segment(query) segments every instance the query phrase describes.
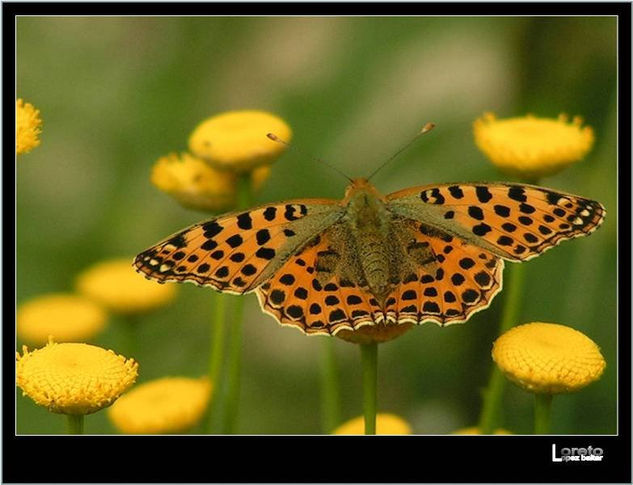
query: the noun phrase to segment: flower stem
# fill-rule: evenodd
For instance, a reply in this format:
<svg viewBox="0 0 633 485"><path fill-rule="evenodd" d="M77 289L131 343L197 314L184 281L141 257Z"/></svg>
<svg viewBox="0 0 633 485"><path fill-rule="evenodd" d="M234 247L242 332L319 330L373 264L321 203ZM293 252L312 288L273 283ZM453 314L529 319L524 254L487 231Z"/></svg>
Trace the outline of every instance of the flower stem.
<svg viewBox="0 0 633 485"><path fill-rule="evenodd" d="M493 366L488 385L484 392L483 404L478 427L481 431L481 434L491 434L494 427L498 425L498 416L501 405L506 380L497 366ZM506 284L508 293L506 295L501 321L499 334L503 334L516 324L520 313L520 308L521 296L524 279L524 266L521 264L513 264L508 270L508 281Z"/></svg>
<svg viewBox="0 0 633 485"><path fill-rule="evenodd" d="M378 344L375 342L367 344L360 344L361 354L363 385L364 418L366 435L376 435L377 383L377 356Z"/></svg>
<svg viewBox="0 0 633 485"><path fill-rule="evenodd" d="M126 355L129 357L134 357L138 359L137 351L138 345L138 334L140 322L137 315L128 314L124 316L124 320L122 323L125 340Z"/></svg>
<svg viewBox="0 0 633 485"><path fill-rule="evenodd" d="M209 378L213 388L213 395L207 413L207 431L212 432L214 411L220 408L221 394L221 367L224 355L224 336L226 312L226 297L219 292L214 291L212 294L213 315L211 337L211 346L209 362Z"/></svg>
<svg viewBox="0 0 633 485"><path fill-rule="evenodd" d="M68 434L83 434L84 424L84 415L73 415L67 414L67 430Z"/></svg>
<svg viewBox="0 0 633 485"><path fill-rule="evenodd" d="M338 370L334 350L334 343L332 338L323 338L322 351L321 394L322 426L323 432L327 434L331 433L340 422L340 404L338 388Z"/></svg>
<svg viewBox="0 0 633 485"><path fill-rule="evenodd" d="M552 394L535 393L534 431L534 434L549 434L550 430L550 418L551 412Z"/></svg>
<svg viewBox="0 0 633 485"><path fill-rule="evenodd" d="M230 434L234 432L237 422L238 406L240 390L241 366L242 328L243 323L244 303L243 298L236 298L233 307L234 320L231 326L231 331L229 344L228 365L228 374L226 404L223 426L223 434ZM252 205L251 179L249 174L240 176L238 183L238 210L246 209Z"/></svg>

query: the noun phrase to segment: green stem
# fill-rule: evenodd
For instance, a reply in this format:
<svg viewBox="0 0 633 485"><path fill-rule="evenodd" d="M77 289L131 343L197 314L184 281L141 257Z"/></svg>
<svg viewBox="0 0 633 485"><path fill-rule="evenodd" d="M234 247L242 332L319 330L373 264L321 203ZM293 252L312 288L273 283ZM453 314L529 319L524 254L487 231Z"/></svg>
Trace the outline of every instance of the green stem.
<svg viewBox="0 0 633 485"><path fill-rule="evenodd" d="M125 341L126 356L131 357L138 358L137 352L138 344L138 334L140 322L137 315L128 314L124 316L124 321L122 322Z"/></svg>
<svg viewBox="0 0 633 485"><path fill-rule="evenodd" d="M242 298L235 298L233 307L234 321L231 326L231 331L229 343L228 370L226 405L223 426L223 434L232 434L236 428L240 390L241 370L242 324L244 307Z"/></svg>
<svg viewBox="0 0 633 485"><path fill-rule="evenodd" d="M551 412L552 394L547 394L537 393L535 396L534 428L534 434L549 434L550 430L550 418Z"/></svg>
<svg viewBox="0 0 633 485"><path fill-rule="evenodd" d="M498 416L502 401L506 380L497 366L493 366L488 385L484 393L484 397L482 409L479 422L479 427L481 434L491 434L494 427L498 425ZM524 266L520 264L513 264L508 270L507 291L501 321L499 334L503 334L516 324L520 314L520 305L525 273Z"/></svg>
<svg viewBox="0 0 633 485"><path fill-rule="evenodd" d="M71 415L67 415L67 430L68 434L83 434L84 426L84 415Z"/></svg>
<svg viewBox="0 0 633 485"><path fill-rule="evenodd" d="M223 425L223 434L230 434L234 432L237 422L239 396L240 392L241 366L242 331L244 307L244 302L243 298L237 298L234 302L234 320L231 326L228 361L228 377L227 386L226 407ZM241 176L238 181L238 210L246 209L252 205L251 179L249 174Z"/></svg>
<svg viewBox="0 0 633 485"><path fill-rule="evenodd" d="M328 337L322 339L322 361L321 384L322 429L324 433L328 434L332 432L340 422L340 401L338 389L338 370L334 350L334 339Z"/></svg>
<svg viewBox="0 0 633 485"><path fill-rule="evenodd" d="M212 432L214 411L220 408L221 402L221 367L223 360L225 320L226 318L226 298L223 294L213 291L212 298L213 312L211 338L210 346L211 346L209 362L209 377L213 390L213 395L207 413L207 431Z"/></svg>
<svg viewBox="0 0 633 485"><path fill-rule="evenodd" d="M361 354L363 385L364 418L366 435L376 435L377 383L377 356L378 344L374 342L367 344L360 344Z"/></svg>

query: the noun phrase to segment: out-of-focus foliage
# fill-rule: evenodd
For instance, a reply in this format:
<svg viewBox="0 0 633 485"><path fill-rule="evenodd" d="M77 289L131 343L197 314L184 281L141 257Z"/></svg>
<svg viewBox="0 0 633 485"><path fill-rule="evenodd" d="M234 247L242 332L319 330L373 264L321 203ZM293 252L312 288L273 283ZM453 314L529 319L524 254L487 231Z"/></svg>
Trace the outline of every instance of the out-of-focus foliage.
<svg viewBox="0 0 633 485"><path fill-rule="evenodd" d="M325 166L310 160L304 152L324 159L352 177L368 175L428 121L437 123L435 130L379 173L373 181L382 192L435 182L508 180L474 146L471 123L488 110L503 118L526 113L555 118L560 112L582 115L595 132L596 144L585 160L541 183L546 186L600 200L608 211L604 225L590 237L567 242L529 263L520 321L556 321L582 331L599 345L608 365L602 379L580 392L556 399L552 420L554 433L615 433L617 429L616 294L616 18L45 18L21 17L17 25L17 93L46 114L46 133L39 148L17 163L18 262L18 302L46 292L71 291L77 272L100 260L138 252L207 215L186 210L150 184L151 165L166 153L186 150L189 134L200 121L223 110L260 109L276 113L290 124L298 150L290 150L275 164L258 202L307 197L341 198L347 181ZM398 414L410 422L414 433L447 433L476 423L481 403L480 392L493 365L490 353L497 331L504 294L499 295L488 310L478 313L466 324L441 329L429 323L379 347L379 410ZM319 341L277 324L261 312L254 296L246 296L243 376L238 433L319 433ZM139 383L169 375L205 375L210 335L210 290L183 284L175 303L144 318L139 331ZM360 352L353 344L334 342L340 369L343 421L361 414ZM519 434L532 432L532 396L510 384L505 395L503 427ZM63 433L65 422L18 395L18 433ZM117 351L126 341L116 316L112 324L95 343ZM87 418L86 433L115 433L103 412Z"/></svg>

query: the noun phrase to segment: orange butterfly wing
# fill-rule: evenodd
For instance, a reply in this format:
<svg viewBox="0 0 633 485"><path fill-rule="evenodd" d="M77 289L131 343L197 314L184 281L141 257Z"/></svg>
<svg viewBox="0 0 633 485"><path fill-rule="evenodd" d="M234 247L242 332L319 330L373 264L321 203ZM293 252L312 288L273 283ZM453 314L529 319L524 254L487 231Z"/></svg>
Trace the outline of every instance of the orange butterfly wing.
<svg viewBox="0 0 633 485"><path fill-rule="evenodd" d="M435 230L424 224L409 221L414 240L408 244L426 248L429 262L418 266L409 274L405 275L401 282L397 284L386 300L385 307L386 319L391 322L418 324L431 321L440 325L465 322L474 313L488 307L493 298L502 288L503 260L488 252L459 238Z"/></svg>
<svg viewBox="0 0 633 485"><path fill-rule="evenodd" d="M598 202L578 196L532 185L503 183L470 183L434 185L406 189L387 196L389 208L394 213L427 224L488 251L502 258L514 261L527 261L565 240L590 234L602 223L605 215L605 208Z"/></svg>
<svg viewBox="0 0 633 485"><path fill-rule="evenodd" d="M178 282L189 281L202 286L209 286L220 291L241 294L251 291L271 277L286 260L309 240L339 219L344 212L338 201L325 199L310 199L265 205L244 211L224 215L212 220L196 224L173 235L141 253L135 258L134 267L149 278L162 282Z"/></svg>
<svg viewBox="0 0 633 485"><path fill-rule="evenodd" d="M356 330L364 326L384 321L384 314L375 298L367 291L336 273L327 282L318 280L319 256L331 249L327 232L318 236L302 250L290 258L270 280L256 290L257 295L263 310L274 317L279 323L296 327L308 334L335 334L342 330Z"/></svg>
<svg viewBox="0 0 633 485"><path fill-rule="evenodd" d="M420 323L432 321L441 325L466 321L472 314L487 307L502 287L503 259L525 262L564 240L589 234L601 224L606 211L599 203L585 198L540 187L520 184L468 184L432 185L407 189L386 196L386 204L394 225L403 237L393 239L404 253L411 251L399 280L391 282L392 288L383 303L376 300L370 289L352 281L340 271L329 272L319 267L331 252L336 232L329 231L346 215L346 208L337 201L323 199L301 200L265 205L250 210L229 214L191 227L176 234L138 255L134 264L138 271L158 281L189 281L225 292L244 293L255 290L262 308L284 325L291 325L309 334L336 334L342 330L355 331L368 325Z"/></svg>

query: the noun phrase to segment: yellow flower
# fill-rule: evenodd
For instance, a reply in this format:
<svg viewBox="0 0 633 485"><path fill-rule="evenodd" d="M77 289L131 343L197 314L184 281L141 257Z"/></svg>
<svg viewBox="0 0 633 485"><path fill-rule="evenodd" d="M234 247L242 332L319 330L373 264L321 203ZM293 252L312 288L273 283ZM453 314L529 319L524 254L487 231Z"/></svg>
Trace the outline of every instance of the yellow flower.
<svg viewBox="0 0 633 485"><path fill-rule="evenodd" d="M212 385L206 376L199 379L180 377L167 377L148 382L137 386L115 403L108 411L108 416L115 426L123 433L138 434L173 433L184 431L194 426L201 418L209 402Z"/></svg>
<svg viewBox="0 0 633 485"><path fill-rule="evenodd" d="M460 435L479 435L482 433L478 427L469 427L467 428L463 428L452 432L451 434ZM502 435L508 435L513 434L509 431L501 428L495 430L493 434Z"/></svg>
<svg viewBox="0 0 633 485"><path fill-rule="evenodd" d="M35 109L33 105L29 103L25 103L21 98L16 101L16 148L17 154L27 153L40 144L39 136L41 129L42 122L39 110Z"/></svg>
<svg viewBox="0 0 633 485"><path fill-rule="evenodd" d="M176 291L175 285L169 284L160 284L151 280L147 280L132 268L131 258L109 260L96 264L82 273L78 276L76 285L79 292L114 312L124 314L132 314L150 311L171 302L175 295Z"/></svg>
<svg viewBox="0 0 633 485"><path fill-rule="evenodd" d="M128 359L109 350L82 343L56 343L51 341L45 347L29 352L25 345L22 356L17 352L17 384L23 392L38 404L45 407L51 412L75 415L81 415L93 413L111 404L129 387L134 383L138 373L138 364L132 359Z"/></svg>
<svg viewBox="0 0 633 485"><path fill-rule="evenodd" d="M191 209L214 212L223 211L236 205L237 175L231 171L215 169L200 159L184 152L179 156L173 153L159 159L152 168L151 181L155 186L173 197L183 206ZM253 189L257 190L263 184L270 174L270 168L265 165L254 170L251 175Z"/></svg>
<svg viewBox="0 0 633 485"><path fill-rule="evenodd" d="M97 334L106 326L107 316L103 308L92 301L79 295L57 293L37 297L19 305L16 316L17 322L17 332L20 338L31 345L44 345L51 336L57 341L62 342L89 340Z"/></svg>
<svg viewBox="0 0 633 485"><path fill-rule="evenodd" d="M189 141L189 147L192 153L217 168L243 173L248 172L259 166L271 164L275 160L285 151L287 146L269 139L266 134L273 133L286 142L290 140L292 133L290 127L280 118L270 113L252 110L226 112L207 119L198 125L191 135Z"/></svg>
<svg viewBox="0 0 633 485"><path fill-rule="evenodd" d="M498 168L507 173L519 176L525 180L535 180L544 176L554 174L569 165L582 159L592 147L594 140L593 130L589 126L582 127L582 119L576 116L570 123L565 115L560 115L558 119L540 118L531 115L499 120L491 112L474 121L474 136L476 145Z"/></svg>
<svg viewBox="0 0 633 485"><path fill-rule="evenodd" d="M507 377L531 392L549 394L575 391L598 379L602 374L606 365L598 346L590 339L580 332L569 327L557 324L536 322L517 326L500 336L494 343L492 354L493 359Z"/></svg>
<svg viewBox="0 0 633 485"><path fill-rule="evenodd" d="M266 181L270 176L271 171L270 166L266 165L265 166L261 166L254 169L251 173L251 186L254 191L258 191L263 186Z"/></svg>
<svg viewBox="0 0 633 485"><path fill-rule="evenodd" d="M349 342L360 344L366 344L375 342L382 343L396 338L402 335L414 327L413 323L393 324L386 324L382 323L373 325L367 324L355 330L342 329L335 333L335 336Z"/></svg>
<svg viewBox="0 0 633 485"><path fill-rule="evenodd" d="M233 173L214 169L200 159L184 152L180 157L176 154L171 154L159 159L152 169L151 180L156 187L174 197L179 203L188 208L209 211L219 211L224 210L232 206L235 200L235 178Z"/></svg>
<svg viewBox="0 0 633 485"><path fill-rule="evenodd" d="M410 425L404 420L397 415L386 413L378 413L376 416L376 435L406 435L413 434ZM361 415L344 423L334 430L332 434L341 435L364 435L365 430L364 423L364 419Z"/></svg>

